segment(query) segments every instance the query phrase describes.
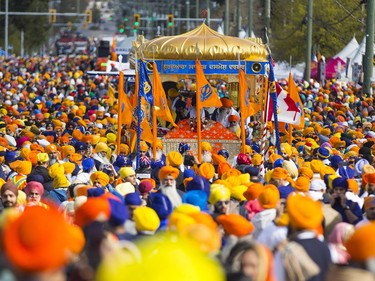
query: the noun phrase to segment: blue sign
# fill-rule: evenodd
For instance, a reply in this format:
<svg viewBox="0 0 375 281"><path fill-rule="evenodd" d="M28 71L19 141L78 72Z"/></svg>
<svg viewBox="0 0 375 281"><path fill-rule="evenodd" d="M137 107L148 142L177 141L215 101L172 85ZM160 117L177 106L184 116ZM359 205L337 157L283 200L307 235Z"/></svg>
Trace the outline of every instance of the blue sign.
<svg viewBox="0 0 375 281"><path fill-rule="evenodd" d="M267 75L268 62L250 61L241 61L239 66L238 61L200 61L205 75L237 75L239 67L240 67L244 70L246 75ZM158 68L159 74L174 74L195 75L196 72L195 67L196 62L192 60L183 60L179 61L173 60L156 60L155 62ZM148 70L150 74L153 71Z"/></svg>

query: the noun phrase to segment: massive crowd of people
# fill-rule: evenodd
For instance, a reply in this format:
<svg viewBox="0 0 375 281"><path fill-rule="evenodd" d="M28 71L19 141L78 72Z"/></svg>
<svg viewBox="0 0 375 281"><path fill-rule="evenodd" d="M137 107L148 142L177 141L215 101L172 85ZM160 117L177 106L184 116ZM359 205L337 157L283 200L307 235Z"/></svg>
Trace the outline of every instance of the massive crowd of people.
<svg viewBox="0 0 375 281"><path fill-rule="evenodd" d="M263 281L270 280L374 280L375 272L375 167L375 114L372 95L362 93L359 85L328 80L324 86L314 81L298 83L299 94L304 105L305 125L303 129L294 129L290 143L288 134L281 133L281 150L278 154L271 137L264 157L256 133L259 128L259 119L247 122L246 146L232 156L225 148L215 152L209 140L202 143L202 162L187 142L180 143L177 151L164 151L163 138L158 137L156 158L149 143L141 139L139 151L134 150L126 127L117 133L118 111L117 103L108 92L109 86L117 90L119 76L88 75L95 65L90 58L63 59L52 57L12 58L0 61L0 164L0 178L2 211L0 216L1 242L1 276L7 280L209 280ZM223 108L206 115L239 135L239 114L228 97L222 97ZM175 122L189 117L189 102L181 98L176 89L168 91ZM264 176L259 173L263 158L266 172ZM279 82L287 90L287 82Z"/></svg>

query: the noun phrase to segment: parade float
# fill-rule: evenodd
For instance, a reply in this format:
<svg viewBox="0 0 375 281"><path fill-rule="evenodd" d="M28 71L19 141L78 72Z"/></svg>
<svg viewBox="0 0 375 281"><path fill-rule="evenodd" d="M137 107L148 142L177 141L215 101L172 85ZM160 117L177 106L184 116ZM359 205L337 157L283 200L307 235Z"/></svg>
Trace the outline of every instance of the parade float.
<svg viewBox="0 0 375 281"><path fill-rule="evenodd" d="M134 67L137 60L142 58L147 64L147 71L151 77L153 73L152 62L156 64L163 84L177 85L175 89L180 97L187 100L195 95L196 60L199 60L203 68L205 76L212 86L216 87L218 95L229 97L234 103L233 107L237 108L239 104L238 97L239 89L238 76L239 66L243 69L246 75L247 84L249 88L249 99L255 103L263 105L266 88L266 84L268 69L268 52L266 47L259 38L242 39L223 35L211 29L204 23L195 29L183 34L175 36L164 36L149 40L145 40L143 36L138 36L137 40L133 42L133 48L129 58L130 64ZM210 142L215 152L223 148L229 151L231 155L237 154L240 149L241 141L234 133L219 123L211 120L202 120L202 140ZM167 152L178 149L179 142L188 142L194 151L198 148L196 127L192 120L182 120L163 137L164 149ZM262 117L262 113L258 112L255 117L259 121ZM225 93L221 92L224 83ZM172 93L167 88L166 93ZM176 98L169 95L170 99Z"/></svg>

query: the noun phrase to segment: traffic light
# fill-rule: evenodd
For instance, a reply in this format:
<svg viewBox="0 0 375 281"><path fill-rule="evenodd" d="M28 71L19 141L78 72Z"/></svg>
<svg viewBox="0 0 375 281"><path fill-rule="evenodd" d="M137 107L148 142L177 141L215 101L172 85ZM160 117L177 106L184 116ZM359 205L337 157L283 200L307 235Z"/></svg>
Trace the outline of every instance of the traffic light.
<svg viewBox="0 0 375 281"><path fill-rule="evenodd" d="M133 17L133 27L134 29L138 29L140 25L140 14L134 14Z"/></svg>
<svg viewBox="0 0 375 281"><path fill-rule="evenodd" d="M120 25L119 28L119 33L121 33L121 34L125 32L125 29L123 25Z"/></svg>
<svg viewBox="0 0 375 281"><path fill-rule="evenodd" d="M51 23L55 23L56 21L56 9L50 9L49 12L49 22Z"/></svg>
<svg viewBox="0 0 375 281"><path fill-rule="evenodd" d="M171 27L170 28L174 26L174 15L172 14L168 14L167 17L167 27Z"/></svg>
<svg viewBox="0 0 375 281"><path fill-rule="evenodd" d="M85 13L84 19L84 23L90 24L91 22L92 24L92 10L86 10Z"/></svg>

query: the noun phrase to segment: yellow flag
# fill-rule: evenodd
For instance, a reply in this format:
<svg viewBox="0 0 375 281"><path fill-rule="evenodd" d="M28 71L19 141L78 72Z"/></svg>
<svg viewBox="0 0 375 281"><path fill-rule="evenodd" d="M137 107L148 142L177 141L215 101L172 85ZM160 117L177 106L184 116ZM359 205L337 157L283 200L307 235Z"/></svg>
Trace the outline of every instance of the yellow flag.
<svg viewBox="0 0 375 281"><path fill-rule="evenodd" d="M120 71L120 75L118 88L119 98L118 96L119 102L119 106L118 110L119 114L119 121L120 121L122 125L127 125L128 129L130 127L133 117L132 112L133 114L133 109L131 105L128 97L124 90L124 75L122 71Z"/></svg>
<svg viewBox="0 0 375 281"><path fill-rule="evenodd" d="M212 87L205 77L201 64L199 60L196 60L196 78L197 98L197 102L196 100L197 107L197 111L201 109L203 107L220 107L223 105L222 104L219 97L216 92Z"/></svg>
<svg viewBox="0 0 375 281"><path fill-rule="evenodd" d="M296 86L292 76L292 73L289 74L288 83L288 88L290 97L291 97L296 104L296 105L300 110L301 117L300 120L300 124L298 125L293 125L294 128L299 129L304 129L304 124L305 120L304 119L304 115L303 104L300 98L299 93L297 86Z"/></svg>
<svg viewBox="0 0 375 281"><path fill-rule="evenodd" d="M154 98L155 114L158 117L164 120L170 122L174 127L178 126L174 123L174 120L171 114L165 92L162 85L159 73L157 67L156 63L153 63L153 94Z"/></svg>

